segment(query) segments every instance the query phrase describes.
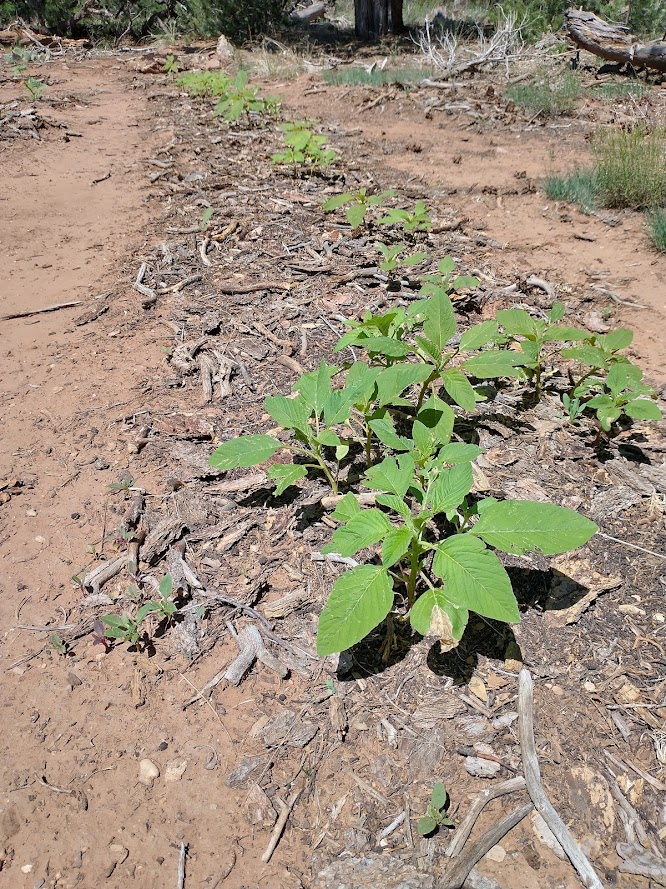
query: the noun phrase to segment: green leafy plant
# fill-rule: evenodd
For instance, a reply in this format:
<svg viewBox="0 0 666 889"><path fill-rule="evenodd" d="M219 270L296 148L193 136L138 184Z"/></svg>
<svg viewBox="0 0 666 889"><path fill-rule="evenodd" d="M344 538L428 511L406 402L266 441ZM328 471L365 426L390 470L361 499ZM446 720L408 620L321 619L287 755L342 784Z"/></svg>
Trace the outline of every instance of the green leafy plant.
<svg viewBox="0 0 666 889"><path fill-rule="evenodd" d="M394 208L386 210L386 215L378 220L378 225L394 226L399 227L406 233L412 233L430 231L432 227L432 221L424 201L418 201L412 211Z"/></svg>
<svg viewBox="0 0 666 889"><path fill-rule="evenodd" d="M181 70L181 66L179 60L173 55L168 55L165 60L163 66L163 72L167 74L177 74Z"/></svg>
<svg viewBox="0 0 666 889"><path fill-rule="evenodd" d="M497 342L505 341L511 344L512 348L519 351L522 357L521 366L534 375L537 400L541 398L542 390L542 380L546 349L550 347L551 351L550 356L557 343L566 343L589 340L592 334L580 328L560 325L565 313L564 302L555 302L545 320L536 319L524 309L514 308L498 311L496 317L502 339L498 338Z"/></svg>
<svg viewBox="0 0 666 889"><path fill-rule="evenodd" d="M550 200L561 201L575 204L583 213L592 213L599 205L598 189L595 174L591 171L582 170L563 176L549 176L545 182L544 189L547 196Z"/></svg>
<svg viewBox="0 0 666 889"><path fill-rule="evenodd" d="M144 604L137 610L136 621L139 625L148 615L154 614L170 622L178 609L176 604L172 601L173 589L173 583L171 575L166 575L160 582L158 588L160 598L156 600L150 600Z"/></svg>
<svg viewBox="0 0 666 889"><path fill-rule="evenodd" d="M69 651L69 647L67 643L56 633L52 633L49 637L49 641L53 649L61 656L66 656Z"/></svg>
<svg viewBox="0 0 666 889"><path fill-rule="evenodd" d="M332 165L338 158L337 152L330 148L326 148L326 137L316 134L311 130L307 121L296 121L282 124L280 128L284 131L283 139L285 146L283 151L272 154L271 158L274 163L291 166L296 175L303 168L310 173L316 170L324 169Z"/></svg>
<svg viewBox="0 0 666 889"><path fill-rule="evenodd" d="M387 200L396 196L397 192L393 189L385 191L378 195L368 195L366 188L361 188L358 192L336 195L326 200L323 205L324 212L329 213L344 206L347 220L353 230L360 228L366 221L366 217L370 209L380 207Z"/></svg>
<svg viewBox="0 0 666 889"><path fill-rule="evenodd" d="M531 114L540 114L550 117L570 113L575 109L576 102L581 94L581 83L579 77L572 71L565 71L554 77L552 71L545 71L532 82L509 86L506 91L506 97L511 100L517 105L526 108Z"/></svg>
<svg viewBox="0 0 666 889"><path fill-rule="evenodd" d="M110 493L128 492L134 483L134 479L127 474L122 480L109 483L108 488Z"/></svg>
<svg viewBox="0 0 666 889"><path fill-rule="evenodd" d="M606 432L624 415L632 419L645 420L659 420L662 416L662 412L654 400L656 396L652 388L642 383L643 373L638 367L630 363L618 363L611 367L605 379L590 377L573 391L577 399L588 396L581 407L594 410L601 429Z"/></svg>
<svg viewBox="0 0 666 889"><path fill-rule="evenodd" d="M592 140L592 147L595 157L595 170L597 186L603 205L608 207L649 208L666 206L666 129L658 128L649 131L643 124L631 130L600 130Z"/></svg>
<svg viewBox="0 0 666 889"><path fill-rule="evenodd" d="M403 243L391 246L379 242L374 245L379 251L383 257L379 264L380 270L384 272L391 278L398 269L416 266L423 262L429 255L424 252L420 252L412 254L405 253L407 246Z"/></svg>
<svg viewBox="0 0 666 889"><path fill-rule="evenodd" d="M214 114L223 118L226 123L234 123L238 121L244 116L248 125L266 113L276 117L279 113L280 103L277 98L262 98L258 96L258 87L248 85L248 73L244 70L240 70L234 79L228 81L224 92L220 94L220 98L214 110Z"/></svg>
<svg viewBox="0 0 666 889"><path fill-rule="evenodd" d="M139 622L126 613L124 613L120 616L116 615L106 615L102 616L101 620L105 628L104 633L105 637L119 640L130 644L131 646L138 647L140 642L141 636Z"/></svg>
<svg viewBox="0 0 666 889"><path fill-rule="evenodd" d="M650 239L653 245L659 252L666 253L666 209L655 209L649 214L647 223Z"/></svg>
<svg viewBox="0 0 666 889"><path fill-rule="evenodd" d="M46 88L46 84L37 78L33 77L29 77L24 81L24 85L31 95L34 101L38 101Z"/></svg>
<svg viewBox="0 0 666 889"><path fill-rule="evenodd" d="M382 86L395 83L406 84L419 83L425 79L436 76L437 69L424 67L403 67L396 69L390 69L375 67L370 70L364 67L341 67L323 70L323 78L326 83L336 86L340 85L363 86ZM432 10L428 5L424 10L423 18L419 17L418 23L422 25L426 14Z"/></svg>
<svg viewBox="0 0 666 889"><path fill-rule="evenodd" d="M452 827L453 823L446 814L449 799L448 794L443 783L439 782L434 785L431 796L431 799L426 810L426 814L418 820L418 831L421 836L427 836L431 834L441 826Z"/></svg>
<svg viewBox="0 0 666 889"><path fill-rule="evenodd" d="M203 212L200 227L201 231L206 231L215 212L215 209L209 205Z"/></svg>

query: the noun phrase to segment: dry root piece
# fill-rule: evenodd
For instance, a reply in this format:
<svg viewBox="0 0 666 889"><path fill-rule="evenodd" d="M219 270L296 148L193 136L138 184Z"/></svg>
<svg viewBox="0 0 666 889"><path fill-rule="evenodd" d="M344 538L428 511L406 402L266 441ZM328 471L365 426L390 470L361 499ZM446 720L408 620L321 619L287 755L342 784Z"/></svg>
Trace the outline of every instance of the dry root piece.
<svg viewBox="0 0 666 889"><path fill-rule="evenodd" d="M236 638L241 652L224 673L222 677L235 686L239 685L243 677L257 659L283 679L287 676L288 670L280 661L265 648L260 632L256 627L250 625L241 630Z"/></svg>

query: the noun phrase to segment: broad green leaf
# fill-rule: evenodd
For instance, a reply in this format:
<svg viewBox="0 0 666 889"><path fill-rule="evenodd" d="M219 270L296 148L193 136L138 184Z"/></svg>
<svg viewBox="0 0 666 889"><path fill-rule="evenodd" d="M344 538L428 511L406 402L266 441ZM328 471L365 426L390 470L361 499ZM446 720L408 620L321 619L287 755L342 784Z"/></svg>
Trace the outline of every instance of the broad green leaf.
<svg viewBox="0 0 666 889"><path fill-rule="evenodd" d="M408 527L393 528L386 536L382 543L382 562L385 567L388 568L399 562L408 550L412 539L412 532Z"/></svg>
<svg viewBox="0 0 666 889"><path fill-rule="evenodd" d="M416 343L425 354L436 366L440 366L442 359L442 353L440 349L426 337L418 335L415 338Z"/></svg>
<svg viewBox="0 0 666 889"><path fill-rule="evenodd" d="M614 352L628 347L633 340L633 331L629 329L619 329L597 338L597 342L606 350Z"/></svg>
<svg viewBox="0 0 666 889"><path fill-rule="evenodd" d="M641 382L643 374L640 368L635 365L627 363L620 363L612 366L609 371L606 379L606 383L611 392L616 394L624 390Z"/></svg>
<svg viewBox="0 0 666 889"><path fill-rule="evenodd" d="M412 427L412 435L415 446L423 457L428 457L441 446L446 444L450 441L455 419L452 408L437 396L431 396L424 404L417 416Z"/></svg>
<svg viewBox="0 0 666 889"><path fill-rule="evenodd" d="M495 554L486 548L483 542L470 534L461 534L449 538L438 545L433 562L433 572L445 581L448 596L464 607L486 617L507 622L518 622L520 618L517 604L508 574Z"/></svg>
<svg viewBox="0 0 666 889"><path fill-rule="evenodd" d="M626 414L634 419L651 420L658 420L662 418L662 412L655 402L648 399L639 398L628 402L624 409Z"/></svg>
<svg viewBox="0 0 666 889"><path fill-rule="evenodd" d="M467 359L463 364L463 368L475 376L481 379L503 377L523 377L523 372L520 367L523 358L512 351L484 351Z"/></svg>
<svg viewBox="0 0 666 889"><path fill-rule="evenodd" d="M475 410L477 401L477 396L475 391L465 374L460 370L456 368L452 368L445 371L441 374L441 378L446 391L453 401L465 410L470 412Z"/></svg>
<svg viewBox="0 0 666 889"><path fill-rule="evenodd" d="M209 456L209 465L218 470L228 470L240 467L250 467L264 462L283 447L282 443L270 436L261 434L250 434L241 436L223 443Z"/></svg>
<svg viewBox="0 0 666 889"><path fill-rule="evenodd" d="M354 199L354 195L347 193L333 196L324 202L323 207L324 212L331 212L339 208L345 204L348 203Z"/></svg>
<svg viewBox="0 0 666 889"><path fill-rule="evenodd" d="M543 339L545 342L552 341L561 341L565 342L582 341L586 340L590 338L590 333L582 328L562 326L551 326L544 335Z"/></svg>
<svg viewBox="0 0 666 889"><path fill-rule="evenodd" d="M431 373L431 368L426 364L397 363L382 371L377 378L377 400L380 407L395 401L407 388L415 384L424 382Z"/></svg>
<svg viewBox="0 0 666 889"><path fill-rule="evenodd" d="M371 508L362 511L350 519L347 524L337 529L332 536L331 542L322 549L322 553L336 553L344 557L352 556L360 550L378 543L390 531L392 526L384 513L377 509Z"/></svg>
<svg viewBox="0 0 666 889"><path fill-rule="evenodd" d="M453 602L444 589L440 588L429 588L421 594L410 611L410 623L414 630L423 636L436 636L439 640L443 651L450 650L455 647L461 639L468 620L468 609Z"/></svg>
<svg viewBox="0 0 666 889"><path fill-rule="evenodd" d="M424 816L419 819L417 827L418 827L418 832L420 836L425 837L434 831L438 826L437 820L430 816Z"/></svg>
<svg viewBox="0 0 666 889"><path fill-rule="evenodd" d="M521 554L527 552L539 552L545 555L560 554L577 548L588 541L599 530L592 521L572 510L554 504L509 500L489 504L471 530L472 534L482 538L487 544L507 553Z"/></svg>
<svg viewBox="0 0 666 889"><path fill-rule="evenodd" d="M495 342L498 334L498 323L494 320L488 320L475 325L463 333L461 337L459 347L460 351L471 351L479 349L491 342Z"/></svg>
<svg viewBox="0 0 666 889"><path fill-rule="evenodd" d="M299 464L274 464L268 470L267 475L278 482L275 491L275 496L280 496L284 491L288 487L307 475L307 468Z"/></svg>
<svg viewBox="0 0 666 889"><path fill-rule="evenodd" d="M442 352L448 341L455 335L456 329L455 317L450 299L445 293L440 293L431 297L427 302L425 309L426 316L423 327L424 335Z"/></svg>
<svg viewBox="0 0 666 889"><path fill-rule="evenodd" d="M152 600L139 607L135 619L137 623L141 623L150 613L157 612L162 610L159 602Z"/></svg>
<svg viewBox="0 0 666 889"><path fill-rule="evenodd" d="M353 404L360 404L365 405L371 401L374 391L376 380L381 370L380 368L370 367L364 362L358 361L351 365L347 373L345 384L345 391L349 396Z"/></svg>
<svg viewBox="0 0 666 889"><path fill-rule="evenodd" d="M512 309L499 310L496 314L496 320L506 333L512 335L535 336L537 332L535 320L526 310L513 308Z"/></svg>
<svg viewBox="0 0 666 889"><path fill-rule="evenodd" d="M449 469L442 470L438 475L430 488L429 497L434 513L444 513L457 508L462 502L471 489L473 482L472 468L469 462L456 464Z"/></svg>
<svg viewBox="0 0 666 889"><path fill-rule="evenodd" d="M168 598L172 595L173 589L173 580L170 574L167 574L160 582L158 587L160 595L164 598Z"/></svg>
<svg viewBox="0 0 666 889"><path fill-rule="evenodd" d="M264 408L271 417L281 426L286 429L295 429L307 435L310 430L308 422L311 412L304 399L300 396L296 398L288 398L281 395L267 397L264 401Z"/></svg>
<svg viewBox="0 0 666 889"><path fill-rule="evenodd" d="M403 454L397 460L392 457L385 458L382 462L371 467L365 472L365 486L373 490L394 494L400 497L404 497L411 483L414 471L414 462L410 454Z"/></svg>
<svg viewBox="0 0 666 889"><path fill-rule="evenodd" d="M428 254L424 252L413 254L406 256L402 259L402 263L405 267L409 267L417 265L422 262L427 258Z"/></svg>
<svg viewBox="0 0 666 889"><path fill-rule="evenodd" d="M382 622L391 609L393 602L393 589L392 580L383 566L362 565L347 571L338 578L333 587L327 602L320 616L317 637L317 653L322 656L344 651L360 641Z"/></svg>
<svg viewBox="0 0 666 889"><path fill-rule="evenodd" d="M333 512L331 513L331 517L340 523L347 522L362 511L360 506L356 498L353 493L349 492L343 496Z"/></svg>
<svg viewBox="0 0 666 889"><path fill-rule="evenodd" d="M348 454L350 450L350 440L342 440L341 444L336 447L335 452L335 457L336 461L341 462Z"/></svg>
<svg viewBox="0 0 666 889"><path fill-rule="evenodd" d="M328 365L323 361L317 370L303 374L293 387L295 391L299 392L307 405L312 409L317 417L321 416L324 404L331 393L331 378L340 369L336 366Z"/></svg>
<svg viewBox="0 0 666 889"><path fill-rule="evenodd" d="M565 314L565 304L561 301L556 301L552 306L548 316L550 321L553 323L557 323L563 319Z"/></svg>
<svg viewBox="0 0 666 889"><path fill-rule="evenodd" d="M350 416L352 401L350 394L346 389L332 391L325 401L323 407L324 418L326 425L331 426L338 424L347 422Z"/></svg>
<svg viewBox="0 0 666 889"><path fill-rule="evenodd" d="M474 289L479 285L479 281L476 277L470 276L458 276L452 282L451 286L454 290L459 291L465 289Z"/></svg>
<svg viewBox="0 0 666 889"><path fill-rule="evenodd" d="M443 783L439 782L434 785L432 792L431 803L436 809L441 810L445 807L448 797L447 792Z"/></svg>
<svg viewBox="0 0 666 889"><path fill-rule="evenodd" d="M323 429L315 439L318 443L328 447L336 447L341 444L341 440L338 435L329 429Z"/></svg>
<svg viewBox="0 0 666 889"><path fill-rule="evenodd" d="M469 444L461 442L451 442L443 447L438 454L438 459L445 463L454 464L473 461L485 451L476 445Z"/></svg>
<svg viewBox="0 0 666 889"><path fill-rule="evenodd" d="M413 445L412 441L404 437L397 434L391 417L387 414L384 418L370 420L368 424L371 430L382 443L396 451L410 451Z"/></svg>
<svg viewBox="0 0 666 889"><path fill-rule="evenodd" d="M622 413L621 407L611 406L605 407L604 406L596 408L597 418L603 430L609 432L613 423L617 421Z"/></svg>
<svg viewBox="0 0 666 889"><path fill-rule="evenodd" d="M357 341L357 345L367 350L370 355L381 354L390 357L395 357L400 358L404 357L409 353L410 349L404 342L394 338L382 336L377 336Z"/></svg>
<svg viewBox="0 0 666 889"><path fill-rule="evenodd" d="M363 223L366 212L366 207L362 204L356 203L347 208L346 214L347 220L352 229L356 229Z"/></svg>
<svg viewBox="0 0 666 889"><path fill-rule="evenodd" d="M590 345L583 345L562 350L560 354L564 357L572 359L595 368L601 368L605 366L608 360L608 354L601 349Z"/></svg>
<svg viewBox="0 0 666 889"><path fill-rule="evenodd" d="M585 403L585 407L590 407L594 409L609 409L615 407L615 401L610 395L604 394L594 396Z"/></svg>
<svg viewBox="0 0 666 889"><path fill-rule="evenodd" d="M438 264L437 268L440 275L446 278L455 270L455 262L452 257L448 256L442 259Z"/></svg>
<svg viewBox="0 0 666 889"><path fill-rule="evenodd" d="M408 522L411 522L411 512L409 507L405 502L402 497L392 494L378 494L375 499L378 504L386 507L392 510L398 514Z"/></svg>

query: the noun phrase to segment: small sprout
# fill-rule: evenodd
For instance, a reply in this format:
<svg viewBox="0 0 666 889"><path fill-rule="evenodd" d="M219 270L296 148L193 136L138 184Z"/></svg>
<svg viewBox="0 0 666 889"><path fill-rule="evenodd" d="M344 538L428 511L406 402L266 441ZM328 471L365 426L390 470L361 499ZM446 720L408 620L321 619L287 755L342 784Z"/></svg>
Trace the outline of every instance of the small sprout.
<svg viewBox="0 0 666 889"><path fill-rule="evenodd" d="M53 648L59 655L64 656L68 655L68 644L64 641L61 638L57 633L52 633L49 638L50 643Z"/></svg>
<svg viewBox="0 0 666 889"><path fill-rule="evenodd" d="M425 816L418 820L418 831L421 836L427 836L433 833L441 826L452 827L453 823L444 812L448 807L448 795L444 785L440 781L434 785L431 796L431 800L427 808Z"/></svg>
<svg viewBox="0 0 666 889"><path fill-rule="evenodd" d="M128 492L134 483L134 480L131 476L127 475L118 481L109 483L108 488L110 493Z"/></svg>
<svg viewBox="0 0 666 889"><path fill-rule="evenodd" d="M93 626L93 645L97 645L100 644L104 646L105 652L109 651L112 645L106 635L106 630L102 620L95 620Z"/></svg>
<svg viewBox="0 0 666 889"><path fill-rule="evenodd" d="M209 206L204 211L202 215L201 227L201 231L206 231L213 216L215 212L214 208Z"/></svg>
<svg viewBox="0 0 666 889"><path fill-rule="evenodd" d="M164 62L163 68L163 72L167 74L177 74L181 70L181 66L179 60L173 55L168 55Z"/></svg>
<svg viewBox="0 0 666 889"><path fill-rule="evenodd" d="M40 99L46 87L45 83L34 77L30 77L23 83L28 90L35 101Z"/></svg>

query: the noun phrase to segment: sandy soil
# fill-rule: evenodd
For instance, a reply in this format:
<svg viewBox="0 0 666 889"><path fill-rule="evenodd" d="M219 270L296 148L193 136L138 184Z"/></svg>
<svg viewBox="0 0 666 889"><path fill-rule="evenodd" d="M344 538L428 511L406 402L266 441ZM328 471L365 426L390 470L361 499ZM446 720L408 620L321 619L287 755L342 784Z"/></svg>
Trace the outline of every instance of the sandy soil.
<svg viewBox="0 0 666 889"><path fill-rule="evenodd" d="M0 506L0 651L3 728L0 740L0 884L12 887L137 886L175 885L180 844L189 845L186 887L268 889L307 886L313 857L309 815L299 813L268 866L259 861L271 831L249 823L247 793L224 782L245 751L257 752L247 734L260 716L313 690L297 678L283 684L265 673L251 674L238 690L226 688L213 705L182 709L190 693L230 661L235 647L226 641L191 671L183 657L114 652L111 659L86 634L73 657L60 657L39 628L58 621L65 636L82 593L71 580L101 555L115 555L109 535L123 508L108 486L137 470L133 444L142 414L157 404L178 404L165 382L165 350L174 339L165 314L146 315L132 286L144 246L160 242L151 226L169 204L158 205L149 180L161 148L177 142L168 112L174 88L137 74L124 57L50 63L45 113L61 126L42 131L43 140L0 141L0 248L5 259L0 304L2 315L78 299L82 306L0 323L0 476L15 493ZM648 249L638 218L627 215L617 227L548 204L536 190L522 187L550 168L574 167L585 155L585 127L578 127L564 140L557 129L525 133L499 127L491 133L468 127L469 118L425 119L422 105L402 99L366 112L340 92L306 78L282 87L291 116L316 114L329 126L358 129L352 166L383 151L384 170L397 180L441 194L451 187L451 212L506 247L482 258L487 270L506 280L536 274L577 293L595 280L650 308L638 311L613 304L613 318L636 329L636 354L657 380L664 381L664 261ZM511 856L501 868L502 889L578 886L569 867L525 835L505 843ZM355 742L331 758L320 773L330 795L354 794L341 777L366 752L385 749L368 731L369 714L359 708ZM168 486L148 487L151 472L160 480L173 467L143 464L147 497L168 511L175 500ZM162 773L151 787L137 782L142 759L154 761ZM284 762L273 772L274 790L293 779L293 762ZM577 699L573 696L561 706L566 726L575 732ZM249 576L261 555L256 546L243 552ZM328 818L317 797L306 812ZM511 686L496 678L498 694L511 698ZM487 860L481 870L500 879L498 866ZM0 102L17 95L12 85L0 88ZM183 168L200 160L183 149ZM94 324L82 317L109 307ZM355 801L359 823L367 814ZM304 756L296 773L309 767Z"/></svg>

